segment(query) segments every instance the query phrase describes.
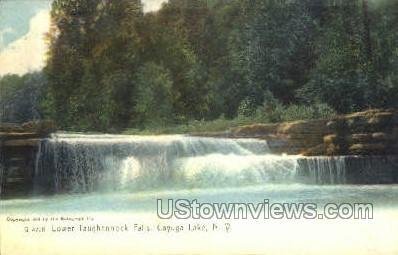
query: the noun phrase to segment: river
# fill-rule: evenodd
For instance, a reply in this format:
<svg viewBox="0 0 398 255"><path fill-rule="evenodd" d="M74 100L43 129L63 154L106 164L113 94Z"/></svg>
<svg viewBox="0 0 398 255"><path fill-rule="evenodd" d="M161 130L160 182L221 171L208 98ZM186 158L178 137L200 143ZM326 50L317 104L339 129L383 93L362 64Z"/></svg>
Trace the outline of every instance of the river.
<svg viewBox="0 0 398 255"><path fill-rule="evenodd" d="M223 254L398 254L398 185L351 185L347 183L345 157L319 157L308 159L301 156L275 155L270 152L266 141L254 139L199 138L179 135L163 136L135 136L68 134L56 134L42 142L37 156L34 177L34 194L28 198L1 200L1 251L8 255L51 254L184 254L188 253ZM265 218L262 213L260 218L218 219L214 218L160 219L158 213L158 200L181 199L211 204L232 203L258 204L263 203L315 204L320 212L327 203L342 204L368 203L372 205L372 217L365 219L344 218L328 219L317 217L311 219ZM307 164L299 164L304 160Z"/></svg>

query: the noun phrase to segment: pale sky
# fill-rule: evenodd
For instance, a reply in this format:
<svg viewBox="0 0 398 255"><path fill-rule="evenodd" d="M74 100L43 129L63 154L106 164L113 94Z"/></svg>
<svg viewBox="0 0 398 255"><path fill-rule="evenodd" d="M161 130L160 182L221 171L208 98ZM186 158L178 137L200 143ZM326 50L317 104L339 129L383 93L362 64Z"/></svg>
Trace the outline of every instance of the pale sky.
<svg viewBox="0 0 398 255"><path fill-rule="evenodd" d="M44 35L48 31L50 23L50 0L0 0L0 76L7 74L17 74L21 75L29 72L41 70L44 66L45 62L45 57L48 47L44 40ZM142 0L145 12L154 11L160 8L161 4L167 0Z"/></svg>

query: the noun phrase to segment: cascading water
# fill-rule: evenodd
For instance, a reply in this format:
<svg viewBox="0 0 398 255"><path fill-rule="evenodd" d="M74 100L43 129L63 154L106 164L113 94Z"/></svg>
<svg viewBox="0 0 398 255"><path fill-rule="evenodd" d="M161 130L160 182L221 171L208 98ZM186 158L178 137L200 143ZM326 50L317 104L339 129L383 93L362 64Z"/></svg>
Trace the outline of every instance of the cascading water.
<svg viewBox="0 0 398 255"><path fill-rule="evenodd" d="M34 182L36 192L83 192L113 190L134 190L168 188L190 188L232 186L265 184L270 183L288 183L301 182L325 184L344 183L344 158L306 158L298 156L275 155L271 154L266 141L254 139L240 139L202 138L177 135L165 136L140 136L55 134L50 138L43 141L38 152Z"/></svg>
<svg viewBox="0 0 398 255"><path fill-rule="evenodd" d="M298 175L306 176L311 182L318 184L344 184L346 181L346 162L346 158L342 156L336 157L330 157L323 156L319 157L315 157L303 158L299 159L298 164Z"/></svg>
<svg viewBox="0 0 398 255"><path fill-rule="evenodd" d="M56 134L41 143L36 156L33 190L37 194L58 194L54 196L45 196L1 201L0 209L5 237L19 237L6 246L6 253L24 254L31 249L37 254L53 254L54 250L61 250L62 254L72 254L84 252L95 254L109 251L109 247L124 254L142 250L157 253L153 248L155 243L167 253L192 253L191 247L198 247L198 253L207 239L216 240L217 246L212 246L203 253L230 253L250 250L259 253L266 251L273 254L290 253L290 250L281 250L287 239L291 248L307 255L309 238L319 245L310 254L322 254L326 247L331 254L350 253L349 246L355 254L378 251L396 254L396 227L398 207L398 185L331 185L325 187L318 184L351 184L361 176L361 182L374 179L376 171L379 180L398 180L390 178L397 170L395 158L373 158L356 156L336 157L312 157L277 155L272 154L265 140L253 139L238 139L204 138L175 135L169 136L132 136ZM197 219L192 214L186 219L159 219L159 198L163 201L163 213L172 212L167 201L185 200L210 205L247 205L252 216L260 210L259 219L245 218L239 207L233 208L231 218L225 214L219 220L215 213L211 220ZM332 203L337 205L346 204L369 203L376 208L374 220L365 227L357 218L332 220L318 217L310 220L293 212L303 203L316 204L318 213L323 213L324 205ZM284 206L286 218L264 218L267 210L257 205L266 201ZM30 215L49 220L30 220L26 222L9 222L9 217L23 220ZM105 229L128 225L129 231L109 232ZM179 245L179 250L171 249L169 236ZM39 227L45 226L47 233L34 232ZM242 217L239 221L234 219L235 211ZM336 249L336 243L343 244L344 249ZM21 246L29 236L29 246ZM225 223L233 225L229 230L224 229ZM356 245L352 245L351 236L356 237ZM392 230L385 235L379 235L384 230ZM115 238L116 242L103 242ZM81 231L81 227L93 230ZM76 231L69 231L74 227Z"/></svg>

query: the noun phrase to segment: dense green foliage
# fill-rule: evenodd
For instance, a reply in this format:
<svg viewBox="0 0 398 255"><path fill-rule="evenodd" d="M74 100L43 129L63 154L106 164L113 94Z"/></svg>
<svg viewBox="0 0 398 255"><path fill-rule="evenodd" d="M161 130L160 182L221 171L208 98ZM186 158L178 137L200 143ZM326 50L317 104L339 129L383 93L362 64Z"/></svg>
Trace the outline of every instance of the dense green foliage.
<svg viewBox="0 0 398 255"><path fill-rule="evenodd" d="M21 77L16 75L6 75L0 79L0 122L5 122L18 123L41 119L43 118L41 103L44 99L44 95L47 82L42 73L34 73L30 74L27 74Z"/></svg>
<svg viewBox="0 0 398 255"><path fill-rule="evenodd" d="M136 79L136 88L132 102L134 102L135 108L135 114L137 118L133 120L139 125L141 124L158 126L167 123L173 116L173 105L172 83L169 72L163 68L154 64L150 63L145 65L138 71Z"/></svg>
<svg viewBox="0 0 398 255"><path fill-rule="evenodd" d="M350 1L306 0L170 0L157 12L144 13L140 0L54 0L52 10L52 26L49 37L50 47L48 63L44 72L48 80L45 99L40 102L47 116L54 119L60 127L68 129L108 131L129 128L140 128L173 126L177 124L201 123L221 118L217 123L230 124L251 121L272 122L290 120L328 117L337 113L344 113L371 108L385 108L398 107L398 0L354 0Z"/></svg>

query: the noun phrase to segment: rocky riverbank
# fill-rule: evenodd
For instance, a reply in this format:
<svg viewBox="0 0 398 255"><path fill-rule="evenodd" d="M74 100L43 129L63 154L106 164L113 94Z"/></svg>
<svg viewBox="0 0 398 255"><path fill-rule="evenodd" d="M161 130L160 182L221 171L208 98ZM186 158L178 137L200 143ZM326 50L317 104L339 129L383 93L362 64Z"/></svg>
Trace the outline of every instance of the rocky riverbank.
<svg viewBox="0 0 398 255"><path fill-rule="evenodd" d="M36 154L38 150L41 139L48 137L48 135L56 130L55 125L49 121L42 121L38 122L30 122L20 125L16 124L2 123L0 126L0 195L8 194L15 195L26 195L31 188L32 184L33 172L35 162Z"/></svg>
<svg viewBox="0 0 398 255"><path fill-rule="evenodd" d="M295 155L299 154L309 156L327 156L350 155L398 155L398 110L371 110L352 114L339 116L330 120L317 120L301 121L273 124L256 124L234 128L226 132L194 134L202 136L242 138L257 138L267 140L271 150L275 153L283 153Z"/></svg>
<svg viewBox="0 0 398 255"><path fill-rule="evenodd" d="M266 140L272 152L278 154L303 155L307 157L298 158L298 174L312 177L319 184L381 184L398 183L398 110L370 110L366 111L337 117L330 120L315 120L273 124L256 124L233 128L226 132L193 134L199 136L237 138L256 138ZM32 193L35 166L42 139L47 137L56 130L53 122L32 122L21 125L4 124L0 126L0 196L24 196Z"/></svg>

